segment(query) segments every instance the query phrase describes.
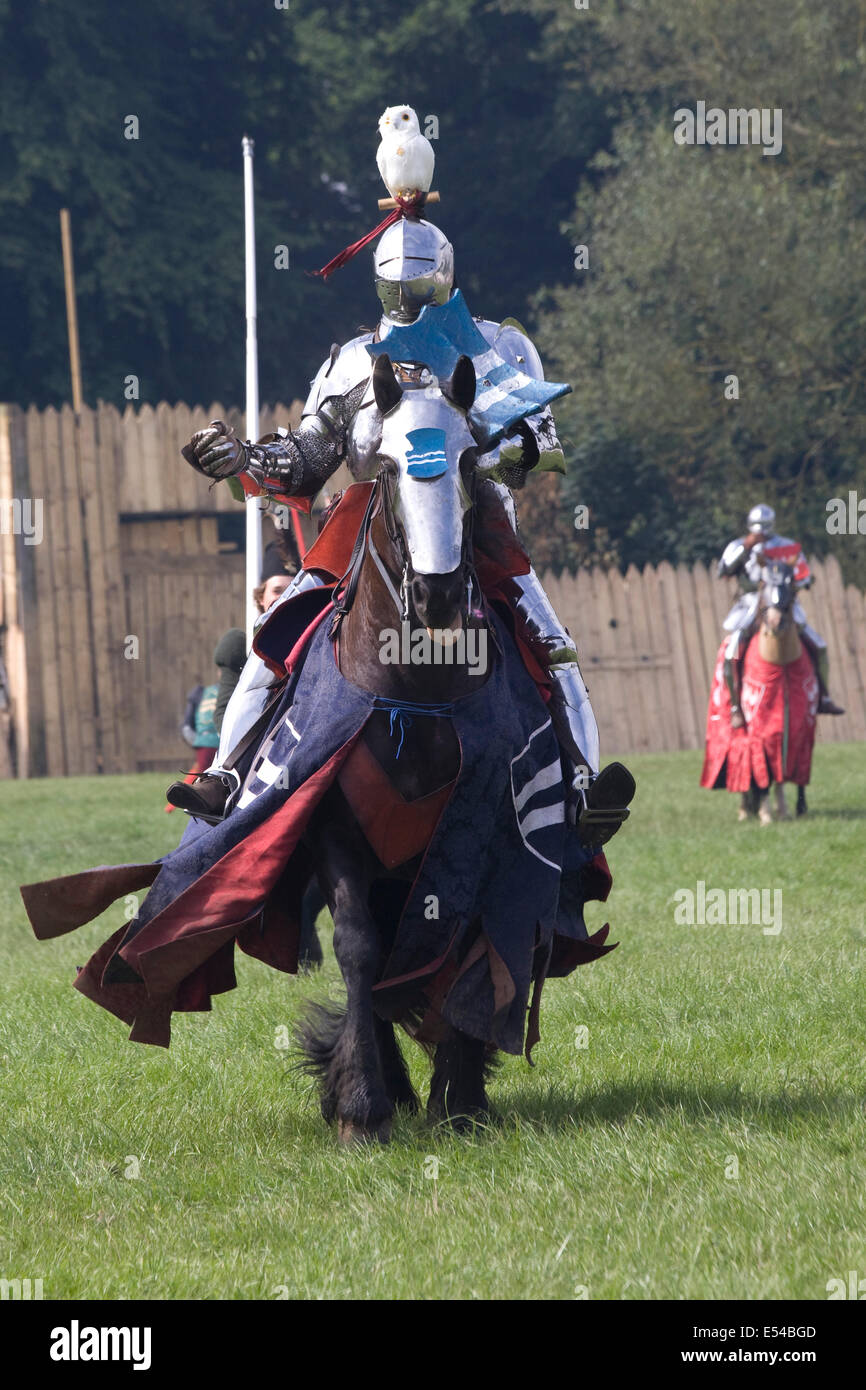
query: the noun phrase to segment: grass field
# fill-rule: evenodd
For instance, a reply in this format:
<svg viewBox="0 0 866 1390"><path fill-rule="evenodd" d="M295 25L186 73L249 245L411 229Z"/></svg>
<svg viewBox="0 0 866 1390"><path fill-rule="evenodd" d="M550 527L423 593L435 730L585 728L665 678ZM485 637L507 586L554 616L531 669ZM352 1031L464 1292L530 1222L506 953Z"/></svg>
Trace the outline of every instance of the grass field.
<svg viewBox="0 0 866 1390"><path fill-rule="evenodd" d="M287 978L239 954L239 989L216 1000L212 1015L177 1015L170 1051L129 1044L124 1025L70 989L74 968L121 922L121 911L51 944L33 940L16 884L95 865L156 857L176 844L183 822L162 813L163 776L3 784L0 818L0 1107L0 1277L42 1279L45 1298L788 1298L825 1299L828 1279L866 1272L866 1023L863 1000L866 747L826 745L817 749L808 820L764 828L737 825L735 798L698 789L699 754L634 757L638 792L631 821L609 848L616 883L609 903L589 909L591 930L609 918L618 951L546 989L535 1069L508 1057L490 1088L499 1121L460 1139L417 1120L399 1120L391 1146L343 1152L320 1118L311 1088L280 1043L306 998L337 995L339 975L329 944L321 976ZM782 890L782 927L677 924L673 894L700 882L713 887ZM408 1042L416 1085L426 1089L428 1063Z"/></svg>

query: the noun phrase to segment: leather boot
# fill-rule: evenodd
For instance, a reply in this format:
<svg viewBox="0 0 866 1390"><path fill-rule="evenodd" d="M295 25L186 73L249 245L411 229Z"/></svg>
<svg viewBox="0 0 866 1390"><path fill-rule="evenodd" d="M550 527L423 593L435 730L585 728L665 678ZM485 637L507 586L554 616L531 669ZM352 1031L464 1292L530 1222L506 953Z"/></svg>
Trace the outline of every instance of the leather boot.
<svg viewBox="0 0 866 1390"><path fill-rule="evenodd" d="M577 820L577 827L580 843L587 847L604 845L617 832L630 814L629 805L635 793L636 785L633 776L623 764L615 762L603 768L585 794L585 804Z"/></svg>
<svg viewBox="0 0 866 1390"><path fill-rule="evenodd" d="M217 823L223 819L229 794L233 788L232 779L217 773L203 773L190 784L180 780L174 783L167 789L166 798L171 805L183 810L197 818L212 823Z"/></svg>

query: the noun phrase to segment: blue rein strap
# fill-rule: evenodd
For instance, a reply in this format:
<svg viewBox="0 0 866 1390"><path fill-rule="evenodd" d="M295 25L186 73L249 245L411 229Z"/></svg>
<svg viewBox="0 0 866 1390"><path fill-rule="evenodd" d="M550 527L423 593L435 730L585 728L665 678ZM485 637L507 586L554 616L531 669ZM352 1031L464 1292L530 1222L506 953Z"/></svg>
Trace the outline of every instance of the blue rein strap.
<svg viewBox="0 0 866 1390"><path fill-rule="evenodd" d="M449 717L453 715L456 707L454 703L425 704L408 701L393 700L383 696L375 696L373 707L390 713L389 730L391 737L395 732L395 727L399 728L400 735L396 758L400 757L407 729L411 727L413 720L412 716L421 715L436 717Z"/></svg>

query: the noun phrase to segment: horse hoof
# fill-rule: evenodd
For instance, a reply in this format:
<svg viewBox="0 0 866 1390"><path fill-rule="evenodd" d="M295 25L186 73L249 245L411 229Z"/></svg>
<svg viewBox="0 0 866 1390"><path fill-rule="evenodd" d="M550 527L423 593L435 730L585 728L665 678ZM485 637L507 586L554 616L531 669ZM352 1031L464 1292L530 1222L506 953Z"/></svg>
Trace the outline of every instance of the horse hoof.
<svg viewBox="0 0 866 1390"><path fill-rule="evenodd" d="M763 810L759 812L759 821L762 826L770 826L773 822L773 816L767 811Z"/></svg>
<svg viewBox="0 0 866 1390"><path fill-rule="evenodd" d="M490 1117L490 1111L485 1108L474 1108L470 1111L457 1113L449 1113L446 1107L439 1105L427 1105L426 1112L427 1123L434 1127L444 1126L456 1134L463 1134L470 1133L477 1125L486 1123Z"/></svg>
<svg viewBox="0 0 866 1390"><path fill-rule="evenodd" d="M390 1141L391 1133L391 1119L389 1118L369 1128L348 1120L338 1119L337 1126L337 1134L339 1143L344 1146L351 1147L363 1144L378 1142L386 1144Z"/></svg>
<svg viewBox="0 0 866 1390"><path fill-rule="evenodd" d="M491 1112L489 1107L486 1103L468 1107L465 1111L446 1115L445 1118L448 1125L455 1134L470 1134L476 1127L485 1125L491 1118Z"/></svg>
<svg viewBox="0 0 866 1390"><path fill-rule="evenodd" d="M750 818L750 813L743 809L739 809L737 818L740 823L748 821Z"/></svg>
<svg viewBox="0 0 866 1390"><path fill-rule="evenodd" d="M482 1122L484 1117L480 1114L471 1116L469 1115L457 1115L450 1117L448 1122L451 1130L457 1135L465 1135L471 1133L478 1123Z"/></svg>
<svg viewBox="0 0 866 1390"><path fill-rule="evenodd" d="M418 1114L421 1108L419 1100L415 1093L411 1092L410 1094L400 1094L390 1097L395 1108L400 1108L408 1114L413 1116Z"/></svg>

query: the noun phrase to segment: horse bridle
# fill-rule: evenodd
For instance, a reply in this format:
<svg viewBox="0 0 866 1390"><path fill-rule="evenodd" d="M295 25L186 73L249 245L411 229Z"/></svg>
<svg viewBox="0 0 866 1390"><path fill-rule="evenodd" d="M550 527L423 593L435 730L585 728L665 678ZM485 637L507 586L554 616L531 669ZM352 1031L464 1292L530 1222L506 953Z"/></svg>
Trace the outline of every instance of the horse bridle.
<svg viewBox="0 0 866 1390"><path fill-rule="evenodd" d="M368 499L361 525L355 540L347 568L334 587L334 610L329 628L329 635L332 640L337 640L343 620L353 606L360 580L361 570L368 543L370 530L375 513L381 472L375 479Z"/></svg>
<svg viewBox="0 0 866 1390"><path fill-rule="evenodd" d="M390 482L391 472L383 461L378 470L346 571L335 586L335 603L329 633L332 640L337 638L343 620L353 606L360 581L362 567L367 553L371 554L404 620L409 618L409 585L411 574L411 563L403 533L397 521ZM389 542L399 555L402 566L399 597L394 590L390 576L372 541L371 530L374 517L381 513ZM473 590L481 594L475 571L473 545L475 505L473 484L471 491L472 502L465 519L460 564L468 569L467 597L467 615L471 610Z"/></svg>
<svg viewBox="0 0 866 1390"><path fill-rule="evenodd" d="M400 585L400 599L398 605L403 620L409 620L409 580L411 565L403 533L397 522L394 507L394 500L390 484L390 474L384 463L380 468L377 478L381 492L381 511L388 538L392 545L398 552L402 565ZM385 578L387 571L380 560L377 565ZM390 589L390 581L388 577L386 584Z"/></svg>

